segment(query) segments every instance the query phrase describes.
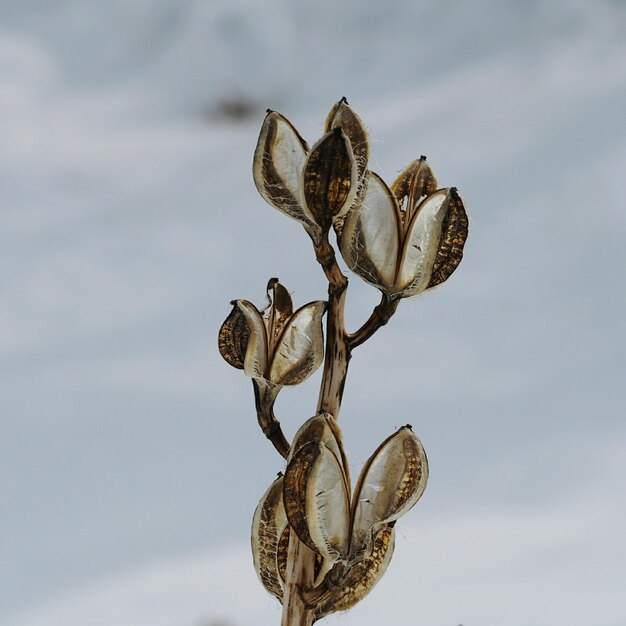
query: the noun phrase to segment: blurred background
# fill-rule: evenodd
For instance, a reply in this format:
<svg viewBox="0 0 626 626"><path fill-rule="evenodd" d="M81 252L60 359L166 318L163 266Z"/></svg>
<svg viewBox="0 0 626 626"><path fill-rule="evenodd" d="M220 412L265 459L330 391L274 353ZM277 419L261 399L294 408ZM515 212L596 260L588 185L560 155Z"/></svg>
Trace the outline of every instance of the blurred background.
<svg viewBox="0 0 626 626"><path fill-rule="evenodd" d="M419 626L624 626L623 588L626 578L626 469L624 287L626 128L626 2L615 0L415 0L267 0L3 0L0 13L0 623L9 626L268 626L280 623L280 607L257 583L249 554L249 526L256 502L283 464L256 426L250 381L219 358L215 337L234 297L263 304L267 278L278 275L299 304L324 297L326 286L302 227L270 207L257 194L251 176L252 155L266 107L283 112L310 142L320 136L327 110L344 95L369 126L372 143L371 167L390 182L409 161L425 153L443 186L458 186L471 218L464 262L442 289L404 302L391 323L354 354L341 419L353 474L383 438L409 421L427 449L431 470L429 488L417 507L400 522L395 557L382 583L352 612L330 618L328 624ZM276 410L290 435L314 410L320 373L302 386L282 391ZM358 327L378 300L376 291L353 276L348 297L348 326Z"/></svg>

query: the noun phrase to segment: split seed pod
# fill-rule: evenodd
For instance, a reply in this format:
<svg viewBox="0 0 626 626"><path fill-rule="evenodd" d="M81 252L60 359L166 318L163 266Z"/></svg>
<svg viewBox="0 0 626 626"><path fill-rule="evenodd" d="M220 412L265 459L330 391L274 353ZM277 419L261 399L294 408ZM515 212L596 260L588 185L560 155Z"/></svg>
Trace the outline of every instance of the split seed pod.
<svg viewBox="0 0 626 626"><path fill-rule="evenodd" d="M349 567L344 576L339 579L312 591L305 595L305 601L315 607L316 620L334 612L347 610L351 608L366 596L374 587L383 576L391 560L393 554L395 541L395 531L393 527L388 526L378 533L371 554L366 558Z"/></svg>
<svg viewBox="0 0 626 626"><path fill-rule="evenodd" d="M283 503L283 477L279 476L268 489L261 499L254 514L252 528L251 538L254 568L259 579L267 591L282 602L284 583L279 571L279 544L281 539L286 531L288 541L288 524Z"/></svg>
<svg viewBox="0 0 626 626"><path fill-rule="evenodd" d="M284 482L284 504L289 523L301 541L328 561L350 565L370 555L378 532L408 511L422 495L426 485L428 473L426 456L421 443L409 427L403 427L383 442L366 463L360 474L353 498L342 470L342 462L328 445L320 441L309 441L294 452L287 466Z"/></svg>
<svg viewBox="0 0 626 626"><path fill-rule="evenodd" d="M453 272L461 261L468 230L468 222L463 203L455 188L436 190L437 180L423 157L408 166L399 176L390 189L376 173L368 172L366 176L366 188L361 202L346 217L339 242L342 256L352 271L393 299L416 295L445 281Z"/></svg>
<svg viewBox="0 0 626 626"><path fill-rule="evenodd" d="M349 125L350 116L348 102L341 101L331 111L324 136L310 150L294 126L281 114L269 110L262 126L253 161L253 177L259 193L269 204L301 223L317 245L333 221L341 219L353 205L359 185L359 180L364 171L362 143L359 139L358 164L351 143L352 136L357 137L354 124Z"/></svg>
<svg viewBox="0 0 626 626"><path fill-rule="evenodd" d="M324 345L322 323L322 317L326 309L326 303L322 301L311 302L294 311L290 295L277 279L270 279L267 289L270 305L263 315L251 302L244 300L233 301L233 309L220 329L218 341L220 352L225 360L232 366L242 370L258 382L277 388L301 383L317 369L323 360Z"/></svg>

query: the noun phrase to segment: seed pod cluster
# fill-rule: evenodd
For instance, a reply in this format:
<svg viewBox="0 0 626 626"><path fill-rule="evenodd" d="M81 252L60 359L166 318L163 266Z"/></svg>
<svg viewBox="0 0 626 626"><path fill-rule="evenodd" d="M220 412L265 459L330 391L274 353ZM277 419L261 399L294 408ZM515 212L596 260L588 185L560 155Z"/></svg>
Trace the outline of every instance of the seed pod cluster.
<svg viewBox="0 0 626 626"><path fill-rule="evenodd" d="M367 172L362 202L345 219L339 241L342 256L352 271L393 299L417 295L444 282L453 272L461 261L468 230L468 222L463 203L455 187L437 190L437 179L423 156L409 165L389 188L382 178L373 172Z"/></svg>
<svg viewBox="0 0 626 626"><path fill-rule="evenodd" d="M224 359L234 367L241 369L253 379L279 387L301 383L317 369L323 360L324 343L323 338L322 317L326 309L326 303L322 301L311 302L294 311L291 297L283 285L276 279L270 279L267 290L270 303L264 315L248 300L233 300L233 309L221 327L218 338L219 349Z"/></svg>
<svg viewBox="0 0 626 626"><path fill-rule="evenodd" d="M356 201L365 171L368 155L367 135L363 123L343 98L330 112L326 122L324 135L310 149L290 121L277 112L269 110L262 126L253 161L253 177L257 188L262 197L271 205L302 224L316 245L332 225L340 222Z"/></svg>
<svg viewBox="0 0 626 626"><path fill-rule="evenodd" d="M288 532L295 532L299 539L317 554L316 573L314 586L302 592L318 618L333 612L350 608L366 595L380 579L390 562L394 544L394 522L416 503L425 489L428 476L427 458L420 442L409 426L403 427L382 442L363 467L352 495L348 467L339 428L332 416L322 413L307 421L296 434L284 475L275 481L263 497L255 513L252 532L252 542L255 567L260 580L268 591L282 601L282 584L280 565L286 558Z"/></svg>
<svg viewBox="0 0 626 626"><path fill-rule="evenodd" d="M394 550L396 521L417 503L428 482L428 463L422 444L407 424L383 441L364 464L353 489L340 429L331 413L338 415L351 352L390 320L402 299L423 293L445 282L460 264L468 231L468 217L456 187L441 188L425 156L410 163L390 186L368 167L370 145L366 127L344 97L328 112L322 136L310 147L290 121L278 112L267 110L253 159L253 177L258 191L269 204L300 223L313 241L316 257L329 281L329 302L313 301L295 310L290 294L276 278L267 284L268 305L261 310L247 300L237 300L220 329L217 343L224 360L253 379L258 424L286 461L286 467L261 498L252 523L252 549L255 570L265 589L282 603L286 597L282 623L304 623L353 606L369 593L387 569ZM289 444L273 411L276 398L282 387L303 383L324 362L318 414L305 422ZM328 236L333 230L343 259L351 271L382 292L381 302L357 332L348 333L343 319L347 284ZM325 346L322 319L327 312L327 340Z"/></svg>

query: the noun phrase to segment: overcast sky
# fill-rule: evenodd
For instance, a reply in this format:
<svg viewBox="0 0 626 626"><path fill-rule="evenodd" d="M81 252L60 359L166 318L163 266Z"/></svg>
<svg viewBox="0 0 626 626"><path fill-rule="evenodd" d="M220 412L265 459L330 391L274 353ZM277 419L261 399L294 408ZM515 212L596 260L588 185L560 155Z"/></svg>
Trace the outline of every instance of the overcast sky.
<svg viewBox="0 0 626 626"><path fill-rule="evenodd" d="M432 293L403 302L390 324L354 354L341 417L352 474L386 435L409 421L427 449L432 476L425 497L405 520L418 554L422 522L430 567L436 567L441 595L409 590L435 626L462 624L470 613L485 624L576 625L566 599L577 596L581 624L622 625L626 617L612 585L626 576L623 530L626 438L624 419L624 253L626 218L622 189L626 162L626 4L610 0L438 2L192 0L15 2L0 5L0 583L0 620L13 615L19 624L54 623L49 607L87 586L118 585L136 572L213 568L226 548L245 561L252 511L282 463L256 426L250 381L220 360L215 337L234 297L262 304L267 278L278 275L298 304L325 297L326 286L302 227L267 205L257 194L251 176L252 155L266 107L282 111L311 143L318 137L330 105L345 95L369 127L372 145L370 167L389 181L410 161L425 153L443 186L457 186L471 217L463 263L446 284ZM290 434L314 411L320 374L298 388L283 390L276 411ZM555 576L544 623L514 591L521 578L540 580L561 556L564 574ZM494 580L512 615L471 613L454 571L472 576L488 567L491 579L478 577L470 595L489 601ZM348 294L348 325L360 326L379 297L355 275ZM526 551L535 555L512 573L507 558ZM204 617L228 594L206 594ZM491 541L500 521L513 531L499 543ZM166 624L193 624L176 612L176 601ZM246 105L242 119L226 115L234 103ZM266 598L267 623L275 623L276 607ZM589 575L596 582L582 600L579 593ZM442 603L465 611L437 614ZM450 527L451 545L436 532ZM366 602L377 608L376 590Z"/></svg>

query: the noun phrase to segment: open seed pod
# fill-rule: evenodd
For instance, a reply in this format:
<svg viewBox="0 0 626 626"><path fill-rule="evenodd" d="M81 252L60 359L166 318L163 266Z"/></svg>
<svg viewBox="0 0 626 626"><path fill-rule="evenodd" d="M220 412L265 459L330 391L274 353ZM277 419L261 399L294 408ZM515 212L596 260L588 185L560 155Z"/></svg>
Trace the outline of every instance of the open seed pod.
<svg viewBox="0 0 626 626"><path fill-rule="evenodd" d="M347 591L348 588L369 589L370 582L359 587L358 574L373 566L377 571L385 568L388 561L377 541L380 535L391 529L389 525L409 510L421 496L426 486L428 473L426 456L422 446L410 427L404 427L385 440L368 460L360 474L354 496L350 498L350 487L342 470L343 461L328 445L338 441L319 416L304 425L299 434L306 442L291 453L284 479L283 492L285 511L290 525L301 541L323 558L322 574L328 573L320 588L324 588L341 571L341 580L346 579L345 597L355 597L362 591ZM317 433L317 438L306 440L306 434ZM387 544L392 540L387 536ZM334 583L340 587L344 583ZM318 578L316 585L322 583Z"/></svg>
<svg viewBox="0 0 626 626"><path fill-rule="evenodd" d="M342 217L350 208L354 201L367 157L359 131L361 123L344 100L333 107L327 121L325 134L310 150L291 122L277 112L269 111L263 123L253 161L253 175L258 191L267 202L284 213L300 222L317 245L333 221ZM352 138L358 139L358 165L350 142Z"/></svg>
<svg viewBox="0 0 626 626"><path fill-rule="evenodd" d="M350 494L341 462L328 446L322 443L312 441L301 446L288 463L285 475L284 488L284 505L290 525L303 543L331 563L344 559L348 555L349 543L350 511Z"/></svg>
<svg viewBox="0 0 626 626"><path fill-rule="evenodd" d="M288 541L288 524L283 503L283 477L279 476L268 489L261 499L254 513L251 537L253 560L255 570L259 579L267 591L282 602L284 582L284 573L282 578L279 571L279 551L280 541L286 532ZM283 545L284 557L286 562L286 546Z"/></svg>
<svg viewBox="0 0 626 626"><path fill-rule="evenodd" d="M345 569L345 573L336 580L333 580L334 571L329 574L321 587L305 594L305 599L310 606L314 606L316 620L334 612L347 610L364 598L374 587L383 576L392 558L395 540L395 531L393 527L388 526L378 533L371 554L366 558Z"/></svg>
<svg viewBox="0 0 626 626"><path fill-rule="evenodd" d="M436 190L437 180L423 157L407 166L390 189L379 175L367 171L363 199L346 217L339 241L341 253L349 268L366 281L394 299L417 295L442 283L451 275L461 261L468 230L468 222L463 203L455 188Z"/></svg>
<svg viewBox="0 0 626 626"><path fill-rule="evenodd" d="M294 311L291 297L283 285L274 277L268 282L267 291L270 304L263 314L248 300L237 300L233 302L233 309L220 329L218 340L220 352L225 360L234 367L241 369L250 377L266 385L277 387L299 384L308 378L322 363L324 347L322 317L327 308L324 301L313 301Z"/></svg>
<svg viewBox="0 0 626 626"><path fill-rule="evenodd" d="M380 529L397 520L415 505L425 490L428 478L428 466L426 454L420 441L409 426L404 426L384 441L366 462L358 479L352 502L351 556L354 561L362 555L368 555Z"/></svg>

